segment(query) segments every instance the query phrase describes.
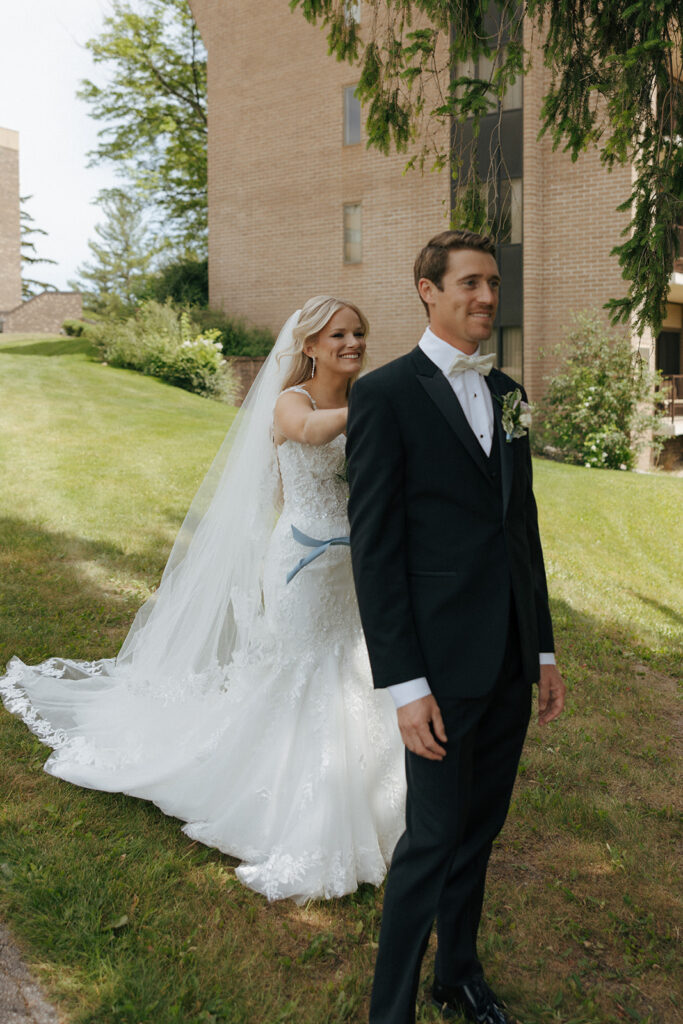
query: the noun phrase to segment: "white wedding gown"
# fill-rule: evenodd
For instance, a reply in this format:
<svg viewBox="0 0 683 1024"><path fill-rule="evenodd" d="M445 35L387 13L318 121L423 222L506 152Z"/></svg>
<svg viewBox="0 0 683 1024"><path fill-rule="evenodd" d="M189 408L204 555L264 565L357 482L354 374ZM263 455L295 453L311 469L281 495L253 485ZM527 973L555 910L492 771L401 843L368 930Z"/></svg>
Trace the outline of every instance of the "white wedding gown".
<svg viewBox="0 0 683 1024"><path fill-rule="evenodd" d="M147 685L130 666L111 660L86 663L53 659L31 668L14 657L0 683L0 693L8 710L18 715L53 751L44 768L53 775L84 787L125 793L153 801L166 813L185 820L185 834L242 860L236 874L248 886L271 899L331 898L354 891L360 882L380 883L404 822L403 748L390 695L373 689L353 588L349 548L333 545L286 584L286 575L308 551L293 539L291 525L319 540L348 534L343 437L328 444L316 447L287 441L277 449L285 503L266 552L263 577L263 609L220 677L191 678L163 693Z"/></svg>

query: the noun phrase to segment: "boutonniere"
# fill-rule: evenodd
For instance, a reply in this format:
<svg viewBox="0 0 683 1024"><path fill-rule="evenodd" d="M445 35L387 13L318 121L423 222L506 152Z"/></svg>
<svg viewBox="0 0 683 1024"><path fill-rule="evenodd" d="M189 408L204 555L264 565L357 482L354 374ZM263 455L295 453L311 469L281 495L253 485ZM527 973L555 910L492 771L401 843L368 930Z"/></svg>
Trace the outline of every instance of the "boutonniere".
<svg viewBox="0 0 683 1024"><path fill-rule="evenodd" d="M502 407L502 424L506 434L506 442L510 443L514 439L522 437L527 434L532 422L532 410L530 405L522 399L522 391L518 388L507 393L503 396L495 396Z"/></svg>
<svg viewBox="0 0 683 1024"><path fill-rule="evenodd" d="M348 484L348 462L345 457L343 464L341 472L337 473L336 475L339 479Z"/></svg>

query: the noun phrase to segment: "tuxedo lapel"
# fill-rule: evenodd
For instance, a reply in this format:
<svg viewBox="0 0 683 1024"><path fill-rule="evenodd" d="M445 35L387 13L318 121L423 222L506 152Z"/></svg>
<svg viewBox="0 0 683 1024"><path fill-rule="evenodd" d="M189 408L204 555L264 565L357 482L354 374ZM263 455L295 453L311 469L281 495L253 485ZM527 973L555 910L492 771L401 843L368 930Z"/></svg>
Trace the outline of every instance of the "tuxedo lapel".
<svg viewBox="0 0 683 1024"><path fill-rule="evenodd" d="M504 393L501 388L498 371L494 368L486 379L492 398L494 417L494 439L497 438L500 450L501 466L501 479L503 495L503 514L506 515L511 492L513 469L513 442L507 443L502 422L502 406L501 401Z"/></svg>
<svg viewBox="0 0 683 1024"><path fill-rule="evenodd" d="M446 377L419 347L412 352L418 369L417 378L419 382L472 458L490 482L490 473L486 457L469 424L459 401Z"/></svg>

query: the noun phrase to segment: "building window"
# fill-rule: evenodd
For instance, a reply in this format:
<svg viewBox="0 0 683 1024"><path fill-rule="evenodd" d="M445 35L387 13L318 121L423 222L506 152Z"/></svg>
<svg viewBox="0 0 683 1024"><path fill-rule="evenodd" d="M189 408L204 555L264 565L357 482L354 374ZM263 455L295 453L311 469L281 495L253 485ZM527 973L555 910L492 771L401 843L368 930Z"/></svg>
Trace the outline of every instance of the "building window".
<svg viewBox="0 0 683 1024"><path fill-rule="evenodd" d="M470 59L456 64L456 77L463 77L471 79L480 79L486 82L492 82L496 69L505 59L505 51L503 50L498 61L496 54L490 56L484 55L480 56L476 62ZM505 111L522 108L523 103L522 78L519 74L515 81L509 85L501 101L501 109ZM488 96L487 101L492 113L497 107L498 103L496 97ZM462 96L464 87L459 87L457 91L458 96Z"/></svg>
<svg viewBox="0 0 683 1024"><path fill-rule="evenodd" d="M360 23L361 19L361 0L344 0L344 13L347 23Z"/></svg>
<svg viewBox="0 0 683 1024"><path fill-rule="evenodd" d="M344 263L351 264L360 263L362 259L362 231L361 204L346 204L343 211L344 221Z"/></svg>
<svg viewBox="0 0 683 1024"><path fill-rule="evenodd" d="M509 245L522 243L522 179L501 177L497 183L499 194L496 200L496 182L488 183L475 181L457 188L455 194L454 219L475 223L479 221L482 233L493 233L498 244Z"/></svg>
<svg viewBox="0 0 683 1024"><path fill-rule="evenodd" d="M522 108L523 104L522 80L522 76L518 75L514 82L509 85L501 101L501 107L503 111L518 109Z"/></svg>
<svg viewBox="0 0 683 1024"><path fill-rule="evenodd" d="M355 94L356 86L348 86L344 88L344 145L353 145L361 142L361 105Z"/></svg>
<svg viewBox="0 0 683 1024"><path fill-rule="evenodd" d="M522 382L523 372L523 332L521 327L503 327L501 331L501 346L500 369L518 382Z"/></svg>
<svg viewBox="0 0 683 1024"><path fill-rule="evenodd" d="M490 83L495 72L495 55L491 56L481 55L474 66L475 69L472 77L478 78ZM497 107L497 99L489 94L487 100L489 107L494 111Z"/></svg>
<svg viewBox="0 0 683 1024"><path fill-rule="evenodd" d="M673 376L681 374L681 347L682 336L679 331L663 330L656 339L656 369L661 372L663 376Z"/></svg>
<svg viewBox="0 0 683 1024"><path fill-rule="evenodd" d="M503 244L522 244L522 178L507 179L503 178L500 183L501 192L500 201L500 215L498 229L498 241Z"/></svg>

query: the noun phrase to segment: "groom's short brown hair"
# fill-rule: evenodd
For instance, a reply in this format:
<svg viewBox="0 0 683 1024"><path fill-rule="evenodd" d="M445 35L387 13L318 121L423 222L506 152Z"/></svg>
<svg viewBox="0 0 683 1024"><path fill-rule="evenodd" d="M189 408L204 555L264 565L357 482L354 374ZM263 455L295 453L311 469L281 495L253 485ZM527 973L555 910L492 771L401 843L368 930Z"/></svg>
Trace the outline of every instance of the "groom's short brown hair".
<svg viewBox="0 0 683 1024"><path fill-rule="evenodd" d="M442 290L443 275L447 271L450 250L469 249L482 251L489 254L495 258L495 243L491 237L463 229L445 231L433 237L419 253L414 263L414 277L416 289L421 278L425 278L433 282L439 290ZM429 318L429 307L420 296L422 302Z"/></svg>

